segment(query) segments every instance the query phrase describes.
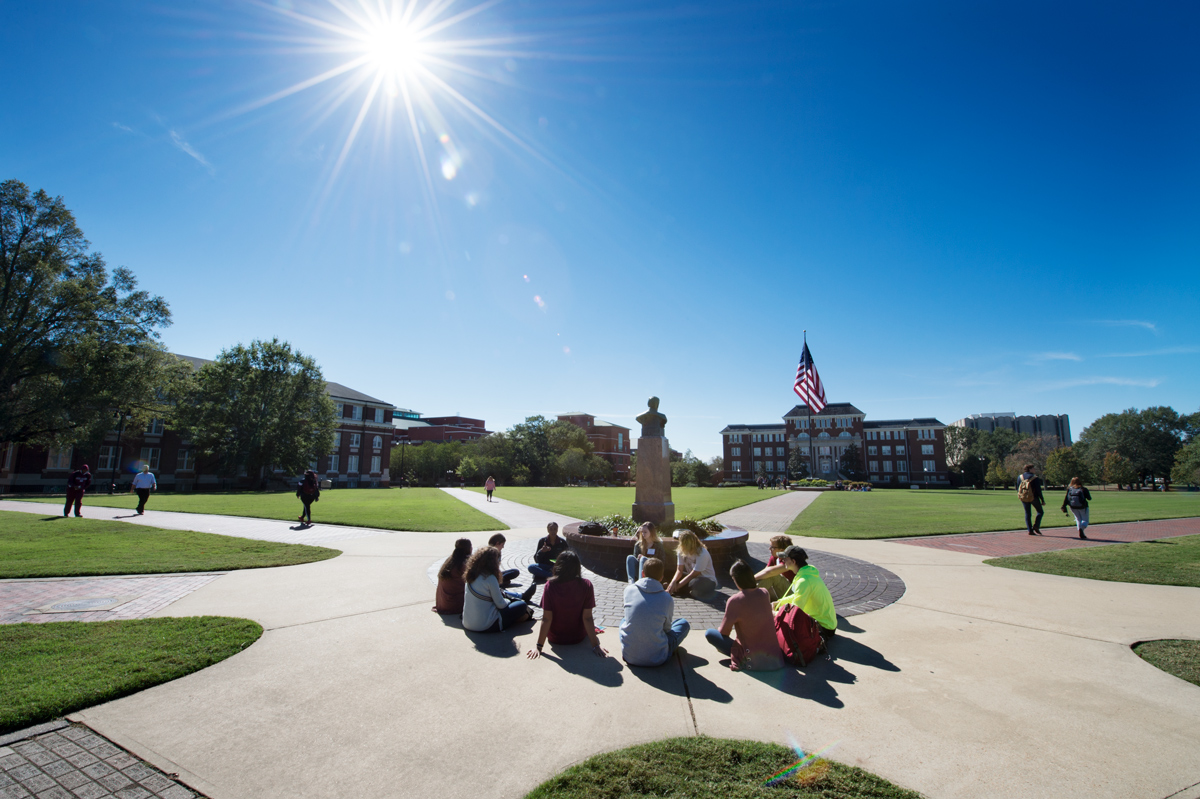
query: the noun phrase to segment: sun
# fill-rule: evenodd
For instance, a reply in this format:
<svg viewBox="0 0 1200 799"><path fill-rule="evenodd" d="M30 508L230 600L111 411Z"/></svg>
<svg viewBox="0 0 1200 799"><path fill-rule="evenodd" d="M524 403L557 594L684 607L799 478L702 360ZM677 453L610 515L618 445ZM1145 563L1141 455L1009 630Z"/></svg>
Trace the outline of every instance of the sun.
<svg viewBox="0 0 1200 799"><path fill-rule="evenodd" d="M425 53L420 33L404 20L381 20L364 33L363 50L368 60L368 64L376 70L386 79L392 81L405 80L415 75Z"/></svg>

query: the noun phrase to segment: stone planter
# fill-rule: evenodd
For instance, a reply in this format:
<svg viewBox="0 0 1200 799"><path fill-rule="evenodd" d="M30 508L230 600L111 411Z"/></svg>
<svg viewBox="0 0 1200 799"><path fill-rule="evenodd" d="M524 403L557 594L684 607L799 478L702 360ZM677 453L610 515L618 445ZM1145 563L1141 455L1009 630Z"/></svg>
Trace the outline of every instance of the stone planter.
<svg viewBox="0 0 1200 799"><path fill-rule="evenodd" d="M627 580L626 567L626 558L633 554L635 538L622 536L596 536L577 533L579 522L564 527L563 535L578 555L583 566L599 575L623 582ZM703 540L713 559L715 571L719 582L729 584L728 571L736 559L749 557L746 547L748 536L747 531L736 528L729 528L720 533ZM671 538L664 538L664 581L668 583L677 567L676 551L678 542Z"/></svg>

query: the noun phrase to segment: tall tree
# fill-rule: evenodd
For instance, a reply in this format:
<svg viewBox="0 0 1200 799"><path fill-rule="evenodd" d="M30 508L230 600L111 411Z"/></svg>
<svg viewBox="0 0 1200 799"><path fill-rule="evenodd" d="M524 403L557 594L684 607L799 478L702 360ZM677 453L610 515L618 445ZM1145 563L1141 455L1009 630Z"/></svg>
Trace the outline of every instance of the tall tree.
<svg viewBox="0 0 1200 799"><path fill-rule="evenodd" d="M951 470L961 472L964 463L976 448L980 435L980 431L974 428L962 427L952 425L945 428L944 432L946 459L947 467Z"/></svg>
<svg viewBox="0 0 1200 799"><path fill-rule="evenodd" d="M0 185L0 441L65 445L95 438L110 426L115 408L140 423L165 414L172 391L184 373L177 360L165 354L157 341L159 330L171 324L167 302L138 289L131 271L119 267L109 272L101 255L89 251L90 246L61 197L52 198L42 190L32 193L21 181L9 180Z"/></svg>
<svg viewBox="0 0 1200 799"><path fill-rule="evenodd" d="M276 467L294 475L304 470L312 460L331 451L335 426L334 406L327 393L321 371L312 358L292 349L288 343L274 339L270 342L253 341L248 348L239 344L222 352L215 362L203 366L195 376L195 390L191 398L178 406L178 425L202 453L213 458L226 474L237 474L244 468L246 475L262 477L268 467Z"/></svg>
<svg viewBox="0 0 1200 799"><path fill-rule="evenodd" d="M1100 417L1080 434L1076 447L1081 451L1081 456L1098 472L1108 453L1115 452L1127 459L1140 477L1168 477L1172 469L1176 453L1182 445L1182 439L1192 431L1191 416L1181 416L1170 407L1160 406L1139 410L1134 408Z"/></svg>
<svg viewBox="0 0 1200 799"><path fill-rule="evenodd" d="M1071 447L1061 447L1054 450L1046 460L1044 473L1046 481L1053 485L1067 485L1073 477L1078 477L1085 483L1091 482L1086 465L1078 457Z"/></svg>
<svg viewBox="0 0 1200 799"><path fill-rule="evenodd" d="M524 422L516 425L508 431L508 438L511 443L514 477L519 472L528 485L546 485L554 465L555 454L550 442L549 434L550 422L544 417L539 415L526 418Z"/></svg>
<svg viewBox="0 0 1200 799"><path fill-rule="evenodd" d="M1172 470L1171 477L1172 481L1183 484L1192 485L1200 483L1200 438L1194 438L1189 443L1179 450L1176 454L1175 464Z"/></svg>
<svg viewBox="0 0 1200 799"><path fill-rule="evenodd" d="M788 463L790 474L793 479L807 479L810 475L810 461L808 455L807 449L797 448L792 448L789 454Z"/></svg>
<svg viewBox="0 0 1200 799"><path fill-rule="evenodd" d="M1119 490L1122 485L1129 485L1132 489L1132 485L1137 478L1137 469L1130 460L1119 453L1114 451L1106 454L1102 463L1102 478L1105 483L1115 483Z"/></svg>
<svg viewBox="0 0 1200 799"><path fill-rule="evenodd" d="M851 443L843 452L841 458L841 470L851 481L864 481L868 479L868 474L864 467L862 453L857 444Z"/></svg>

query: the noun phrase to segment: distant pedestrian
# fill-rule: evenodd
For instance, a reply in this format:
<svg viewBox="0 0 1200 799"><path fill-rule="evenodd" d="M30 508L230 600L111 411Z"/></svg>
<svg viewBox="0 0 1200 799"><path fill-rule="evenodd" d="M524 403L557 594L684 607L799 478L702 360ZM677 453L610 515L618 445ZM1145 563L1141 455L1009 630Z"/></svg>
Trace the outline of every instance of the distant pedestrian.
<svg viewBox="0 0 1200 799"><path fill-rule="evenodd" d="M494 477L490 476L486 480L485 484L486 494L486 501L491 502L496 483Z"/></svg>
<svg viewBox="0 0 1200 799"><path fill-rule="evenodd" d="M1043 480L1034 473L1035 464L1027 464L1019 478L1017 494L1024 507L1025 519L1029 535L1041 535L1040 525L1044 512ZM1032 511L1036 511L1036 517L1032 516Z"/></svg>
<svg viewBox="0 0 1200 799"><path fill-rule="evenodd" d="M1089 524L1089 503L1091 499L1090 491L1083 485L1080 477L1073 477L1065 494L1062 509L1065 515L1069 507L1075 519L1079 538L1088 541L1085 531Z"/></svg>
<svg viewBox="0 0 1200 799"><path fill-rule="evenodd" d="M63 516L67 518L71 507L74 503L74 516L81 517L82 498L91 483L92 477L87 464L83 464L81 468L72 472L68 478L66 495Z"/></svg>
<svg viewBox="0 0 1200 799"><path fill-rule="evenodd" d="M145 506L152 491L156 490L156 478L150 471L150 466L147 464L143 464L142 471L135 476L131 484L131 492L135 492L139 498L139 502L136 511L137 515L144 515Z"/></svg>
<svg viewBox="0 0 1200 799"><path fill-rule="evenodd" d="M320 484L318 476L313 470L309 469L305 473L298 487L296 495L303 502L303 510L297 520L302 524L312 524L311 517L311 507L312 503L319 501L320 491Z"/></svg>

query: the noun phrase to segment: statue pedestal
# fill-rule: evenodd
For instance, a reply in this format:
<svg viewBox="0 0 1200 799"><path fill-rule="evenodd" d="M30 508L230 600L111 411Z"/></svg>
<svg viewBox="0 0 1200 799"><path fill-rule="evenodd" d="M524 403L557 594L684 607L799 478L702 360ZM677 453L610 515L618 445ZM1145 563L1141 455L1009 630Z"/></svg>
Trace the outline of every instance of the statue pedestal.
<svg viewBox="0 0 1200 799"><path fill-rule="evenodd" d="M642 436L638 440L635 502L632 507L632 519L639 523L647 521L660 525L675 519L675 508L671 498L671 473L668 440L663 436Z"/></svg>

